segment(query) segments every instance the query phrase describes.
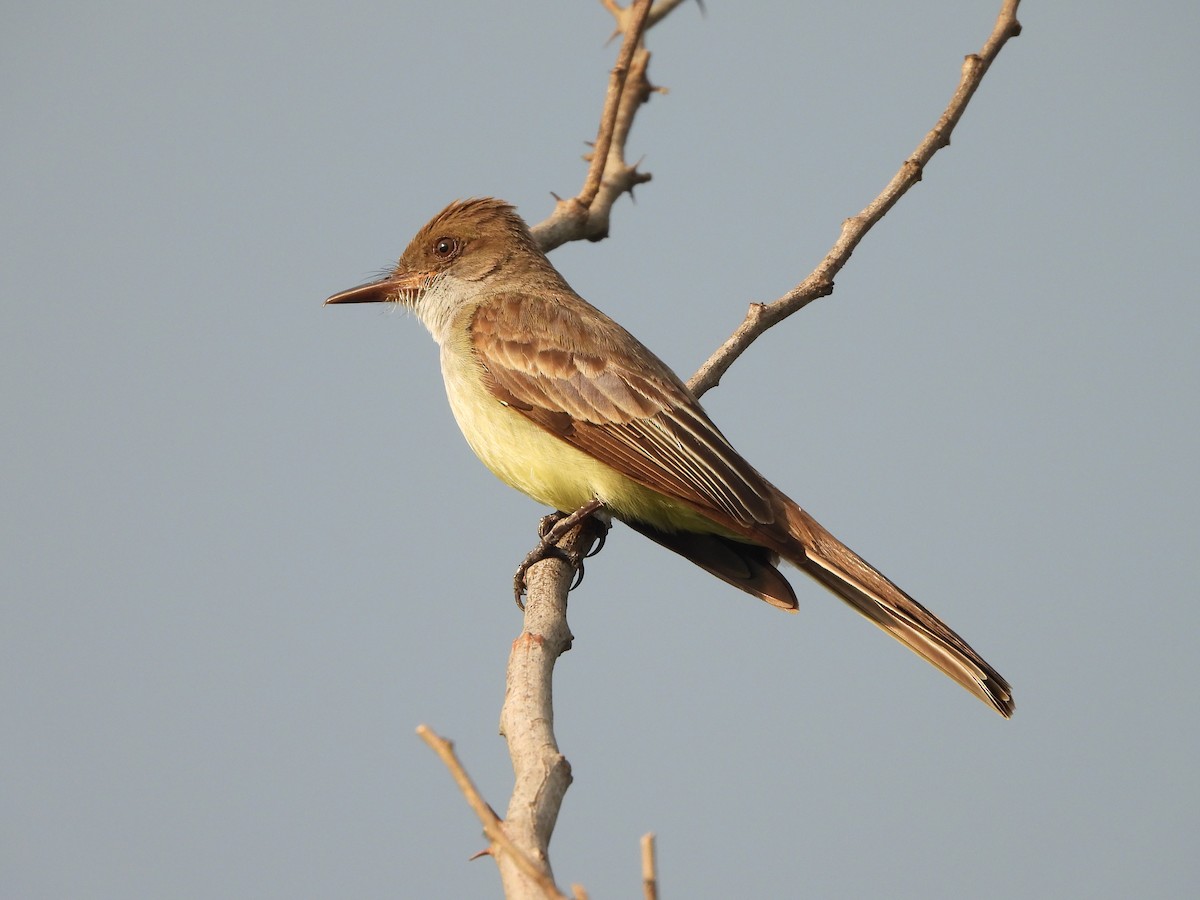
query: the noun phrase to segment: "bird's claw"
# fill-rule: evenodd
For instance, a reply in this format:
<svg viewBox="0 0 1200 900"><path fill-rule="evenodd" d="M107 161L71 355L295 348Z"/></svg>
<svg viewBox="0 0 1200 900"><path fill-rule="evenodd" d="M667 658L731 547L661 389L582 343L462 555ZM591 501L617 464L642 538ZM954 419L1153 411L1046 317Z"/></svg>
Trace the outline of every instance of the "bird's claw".
<svg viewBox="0 0 1200 900"><path fill-rule="evenodd" d="M548 558L557 558L567 562L574 570L575 574L568 591L574 590L581 584L584 576L583 560L596 554L602 549L607 535L607 521L595 520L599 530L598 545L590 552L584 555L570 553L557 546L557 541L581 522L592 521L592 514L603 505L598 501L593 501L572 513L555 512L542 518L539 524L539 544L532 549L519 566L514 576L514 597L517 607L524 611L523 597L526 587L525 577L530 567Z"/></svg>
<svg viewBox="0 0 1200 900"><path fill-rule="evenodd" d="M526 589L526 574L532 566L546 559L553 558L559 559L565 562L576 570L577 574L569 590L573 590L582 579L582 559L576 555L571 554L552 543L548 543L543 535L542 540L530 551L518 567L513 579L515 603L523 612L525 608L522 597Z"/></svg>
<svg viewBox="0 0 1200 900"><path fill-rule="evenodd" d="M595 546L587 553L582 557L585 559L593 557L599 554L604 547L607 539L608 527L602 523L598 523L600 527L597 528L598 534L597 540ZM582 581L582 561L580 564L580 573L579 581Z"/></svg>

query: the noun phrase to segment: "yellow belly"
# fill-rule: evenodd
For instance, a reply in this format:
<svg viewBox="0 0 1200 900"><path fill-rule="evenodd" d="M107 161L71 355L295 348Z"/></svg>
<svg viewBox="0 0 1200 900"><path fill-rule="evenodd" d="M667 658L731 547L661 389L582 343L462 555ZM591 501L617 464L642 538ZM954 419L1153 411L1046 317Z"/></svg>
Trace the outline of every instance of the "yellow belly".
<svg viewBox="0 0 1200 900"><path fill-rule="evenodd" d="M499 479L542 504L563 511L571 511L594 499L602 500L616 517L649 523L662 530L726 533L722 528L677 501L641 485L548 432L490 394L471 355L444 345L441 353L442 370L450 406L464 436L476 455Z"/></svg>

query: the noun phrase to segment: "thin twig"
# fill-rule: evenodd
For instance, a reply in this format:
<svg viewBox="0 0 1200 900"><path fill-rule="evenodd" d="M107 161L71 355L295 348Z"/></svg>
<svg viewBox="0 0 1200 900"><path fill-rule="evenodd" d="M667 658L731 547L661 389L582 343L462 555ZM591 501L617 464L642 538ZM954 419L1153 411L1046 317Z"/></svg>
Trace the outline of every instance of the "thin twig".
<svg viewBox="0 0 1200 900"><path fill-rule="evenodd" d="M697 397L714 387L736 359L765 331L810 303L833 292L834 278L846 264L855 249L867 233L921 177L925 166L938 150L949 145L951 134L988 69L1006 42L1020 33L1021 27L1016 17L1019 0L1005 0L992 33L978 54L970 54L965 58L960 81L948 105L934 126L880 194L857 215L844 221L840 235L830 251L811 274L789 292L770 304L753 303L743 322L701 367L688 383Z"/></svg>
<svg viewBox="0 0 1200 900"><path fill-rule="evenodd" d="M645 900L657 900L658 896L656 865L656 839L654 833L647 833L640 839L643 887Z"/></svg>
<svg viewBox="0 0 1200 900"><path fill-rule="evenodd" d="M640 44L652 18L652 0L636 0L625 9L610 0L601 0L614 16L624 37L617 61L611 72L596 140L589 158L589 169L582 188L576 196L558 200L551 215L530 229L541 248L545 253L566 242L579 239L600 240L607 236L612 206L620 195L649 180L652 176L624 163L624 146L636 111L653 91L645 77L650 55ZM678 4L668 3L658 17L658 21Z"/></svg>
<svg viewBox="0 0 1200 900"><path fill-rule="evenodd" d="M552 879L511 840L504 831L503 823L488 803L484 800L455 753L452 742L439 736L427 726L423 724L416 729L417 733L437 754L449 770L468 803L483 825L485 834L492 843L511 858L524 874L537 883L546 896L561 900L569 900L557 888Z"/></svg>
<svg viewBox="0 0 1200 900"><path fill-rule="evenodd" d="M625 38L610 77L600 124L588 173L583 186L576 200L585 207L589 207L599 190L613 135L621 99L634 54L640 44L653 0L636 0L631 6L627 24L624 30Z"/></svg>
<svg viewBox="0 0 1200 900"><path fill-rule="evenodd" d="M646 32L653 27L686 0L657 0L650 9L645 28ZM613 37L623 32L627 26L628 18L631 14L632 7L622 7L614 0L601 0L602 4L614 18L616 25ZM697 4L703 12L703 3L697 0Z"/></svg>
<svg viewBox="0 0 1200 900"><path fill-rule="evenodd" d="M664 18L678 6L682 4L686 0L657 0L650 12L648 21L646 27L647 30L651 28ZM698 5L703 12L703 3L697 0Z"/></svg>

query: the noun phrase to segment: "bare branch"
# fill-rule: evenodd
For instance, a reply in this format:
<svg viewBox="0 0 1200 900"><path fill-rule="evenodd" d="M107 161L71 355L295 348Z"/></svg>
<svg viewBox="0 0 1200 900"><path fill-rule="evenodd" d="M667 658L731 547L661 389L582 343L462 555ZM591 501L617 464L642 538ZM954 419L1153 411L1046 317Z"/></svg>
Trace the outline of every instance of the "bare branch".
<svg viewBox="0 0 1200 900"><path fill-rule="evenodd" d="M418 734L440 757L481 822L491 845L487 852L494 857L499 865L502 860L510 860L525 876L536 884L543 896L561 900L567 900L566 896L559 892L547 870L540 867L515 845L505 832L503 824L491 807L482 797L455 753L452 742L441 737L423 724L416 729Z"/></svg>
<svg viewBox="0 0 1200 900"><path fill-rule="evenodd" d="M585 207L589 207L599 191L601 180L607 160L622 96L635 52L641 42L651 6L651 0L636 0L629 9L624 28L624 40L616 63L611 74L600 125L588 173L577 200Z"/></svg>
<svg viewBox="0 0 1200 900"><path fill-rule="evenodd" d="M678 6L686 0L657 0L650 10L645 29L649 30ZM622 8L615 0L601 0L602 5L612 14L617 24L618 34L625 30L628 18L631 13L631 7ZM697 2L703 10L702 3Z"/></svg>
<svg viewBox="0 0 1200 900"><path fill-rule="evenodd" d="M855 249L867 233L921 177L925 166L937 151L949 145L951 134L988 69L1008 39L1020 35L1021 27L1015 15L1020 0L1005 0L992 33L978 54L970 54L965 59L959 84L941 117L881 193L859 214L844 221L840 235L830 251L810 275L786 294L770 304L753 303L744 320L734 332L701 367L687 384L698 397L716 385L735 360L765 331L810 303L833 292L834 278L846 264Z"/></svg>
<svg viewBox="0 0 1200 900"><path fill-rule="evenodd" d="M552 676L556 659L570 648L572 637L566 619L567 594L574 568L561 559L551 557L528 568L526 580L528 589L523 631L513 643L506 676L506 692L500 720L500 733L506 738L514 770L514 786L504 824L507 835L550 874L548 845L564 795L572 780L570 765L558 749L553 729ZM498 863L507 898L532 896L533 883L525 872L502 856ZM578 559L584 557L596 532L585 522L557 544Z"/></svg>
<svg viewBox="0 0 1200 900"><path fill-rule="evenodd" d="M686 0L658 0L651 9L647 25L647 30L655 25L664 18L678 6L682 4ZM697 4L703 12L703 4L701 0L697 0Z"/></svg>
<svg viewBox="0 0 1200 900"><path fill-rule="evenodd" d="M641 840L642 875L645 900L657 900L658 896L656 865L656 839L654 833L646 833Z"/></svg>
<svg viewBox="0 0 1200 900"><path fill-rule="evenodd" d="M636 0L626 9L609 0L604 3L617 20L624 37L617 61L612 70L598 133L590 158L589 170L579 194L569 199L558 199L553 214L530 229L542 250L546 252L571 240L600 240L607 236L611 207L620 195L649 180L650 176L624 163L624 146L637 108L648 99L652 89L645 76L650 54L640 46L651 12L652 0Z"/></svg>

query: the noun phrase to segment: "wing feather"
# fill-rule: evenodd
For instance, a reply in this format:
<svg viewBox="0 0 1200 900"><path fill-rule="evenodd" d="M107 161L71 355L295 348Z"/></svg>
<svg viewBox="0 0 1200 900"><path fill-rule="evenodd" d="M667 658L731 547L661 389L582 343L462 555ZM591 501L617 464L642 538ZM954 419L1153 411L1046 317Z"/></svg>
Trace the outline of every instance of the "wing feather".
<svg viewBox="0 0 1200 900"><path fill-rule="evenodd" d="M668 367L617 324L581 299L569 304L525 294L497 297L475 310L470 334L474 351L485 370L485 383L494 395L553 434L645 486L704 511L714 510L745 526L774 522L771 488L734 450L686 387Z"/></svg>

